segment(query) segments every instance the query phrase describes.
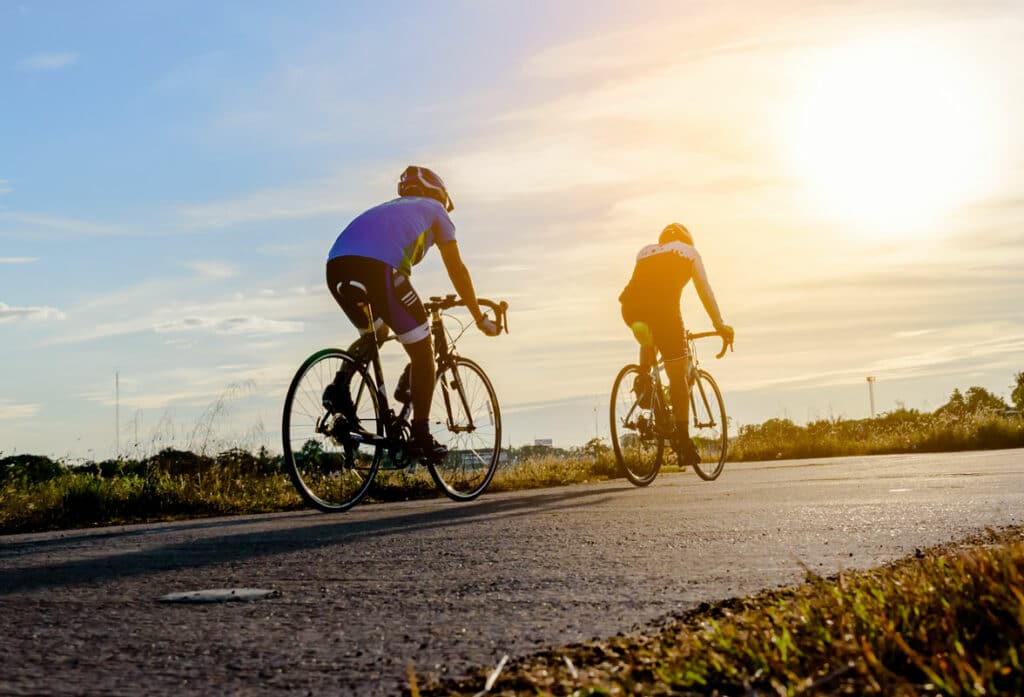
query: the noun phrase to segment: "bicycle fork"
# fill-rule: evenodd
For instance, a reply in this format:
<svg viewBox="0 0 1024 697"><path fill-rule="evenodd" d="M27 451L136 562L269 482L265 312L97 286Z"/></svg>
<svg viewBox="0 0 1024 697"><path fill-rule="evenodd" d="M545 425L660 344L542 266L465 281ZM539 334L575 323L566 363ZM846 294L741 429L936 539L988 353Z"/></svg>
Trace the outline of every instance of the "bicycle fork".
<svg viewBox="0 0 1024 697"><path fill-rule="evenodd" d="M707 428L714 428L717 426L714 413L710 406L704 387L703 382L698 379L698 375L695 366L693 370L696 391L691 384L689 392L690 407L693 421L693 425L696 429ZM695 392L699 394L700 399L700 403L703 407L703 413L697 409L697 401L695 396ZM709 420L705 422L698 421L701 413L706 414Z"/></svg>
<svg viewBox="0 0 1024 697"><path fill-rule="evenodd" d="M443 368L439 365L439 381L442 395L446 410L447 426L451 433L473 433L476 428L462 382L458 374L456 364L453 362ZM466 417L467 425L458 425L454 416L452 400L452 393L453 389ZM444 374L450 366L453 377L450 386L444 379Z"/></svg>

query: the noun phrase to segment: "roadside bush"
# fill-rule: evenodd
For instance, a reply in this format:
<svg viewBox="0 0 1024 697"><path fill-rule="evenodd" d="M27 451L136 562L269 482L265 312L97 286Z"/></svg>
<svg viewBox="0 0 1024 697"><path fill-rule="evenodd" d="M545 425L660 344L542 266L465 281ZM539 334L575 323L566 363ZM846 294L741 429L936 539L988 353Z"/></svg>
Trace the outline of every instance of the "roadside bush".
<svg viewBox="0 0 1024 697"><path fill-rule="evenodd" d="M109 459L99 463L99 475L105 479L110 479L110 478L121 475L121 461L114 459Z"/></svg>
<svg viewBox="0 0 1024 697"><path fill-rule="evenodd" d="M61 464L52 460L48 457L35 455L16 455L0 459L0 483L11 481L19 481L29 484L44 482L61 476L67 472L66 468Z"/></svg>
<svg viewBox="0 0 1024 697"><path fill-rule="evenodd" d="M175 476L196 475L210 469L214 461L207 457L191 452L168 448L149 458L145 462L147 474L154 472Z"/></svg>
<svg viewBox="0 0 1024 697"><path fill-rule="evenodd" d="M788 420L773 419L761 425L741 426L738 435L730 444L729 459L735 461L743 461L919 452L945 452L976 449L990 449L1024 447L1024 421L992 412L986 409L971 413L945 409L932 414L902 409L873 419L818 421L801 427Z"/></svg>
<svg viewBox="0 0 1024 697"><path fill-rule="evenodd" d="M220 453L215 459L216 465L223 470L244 475L271 476L282 472L282 457L272 457L264 446L255 456L247 451L239 448L234 448Z"/></svg>

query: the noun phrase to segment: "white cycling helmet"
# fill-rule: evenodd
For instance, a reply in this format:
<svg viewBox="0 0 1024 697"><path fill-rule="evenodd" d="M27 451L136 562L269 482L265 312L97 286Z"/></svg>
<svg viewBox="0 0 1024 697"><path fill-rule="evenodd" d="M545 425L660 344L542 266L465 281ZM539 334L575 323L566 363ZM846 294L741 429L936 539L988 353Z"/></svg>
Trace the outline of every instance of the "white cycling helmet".
<svg viewBox="0 0 1024 697"><path fill-rule="evenodd" d="M683 225L679 223L671 223L663 229L659 237L659 244L664 244L673 241L680 241L692 246L694 243L693 237L689 230Z"/></svg>

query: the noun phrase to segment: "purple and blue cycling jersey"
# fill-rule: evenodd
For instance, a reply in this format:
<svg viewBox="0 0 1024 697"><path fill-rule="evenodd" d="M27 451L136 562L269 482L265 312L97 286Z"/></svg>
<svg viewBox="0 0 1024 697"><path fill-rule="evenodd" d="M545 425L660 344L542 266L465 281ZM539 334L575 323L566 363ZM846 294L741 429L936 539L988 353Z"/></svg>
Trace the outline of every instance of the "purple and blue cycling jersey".
<svg viewBox="0 0 1024 697"><path fill-rule="evenodd" d="M406 276L410 276L412 267L420 261L432 245L455 240L455 227L443 205L432 198L406 196L397 198L369 209L353 220L340 234L329 252L328 260L344 256L357 256L375 259L388 264Z"/></svg>

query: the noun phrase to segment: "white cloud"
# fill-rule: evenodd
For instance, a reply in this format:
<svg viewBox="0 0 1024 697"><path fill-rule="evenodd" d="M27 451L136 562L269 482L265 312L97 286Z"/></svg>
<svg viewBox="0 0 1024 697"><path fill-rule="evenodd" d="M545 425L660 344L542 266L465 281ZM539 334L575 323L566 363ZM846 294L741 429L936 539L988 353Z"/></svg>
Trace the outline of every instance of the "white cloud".
<svg viewBox="0 0 1024 697"><path fill-rule="evenodd" d="M185 266L195 272L197 276L207 279L225 279L234 277L238 274L238 270L234 266L221 262L196 260L196 261L185 262Z"/></svg>
<svg viewBox="0 0 1024 697"><path fill-rule="evenodd" d="M220 229L237 225L276 220L296 219L335 214L350 213L361 208L367 199L362 193L367 187L367 183L355 181L364 171L359 169L347 176L309 182L296 186L266 189L231 199L184 206L179 209L180 226L188 230Z"/></svg>
<svg viewBox="0 0 1024 697"><path fill-rule="evenodd" d="M338 312L329 295L318 286L315 299L310 302L310 289L303 287L279 288L269 295L261 289L244 289L214 297L207 296L196 284L194 278L183 277L178 279L150 280L85 299L79 304L69 309L78 321L59 336L47 340L48 345L62 345L135 334L155 332L169 339L185 336L198 337L205 335L278 335L299 332L311 319L333 316Z"/></svg>
<svg viewBox="0 0 1024 697"><path fill-rule="evenodd" d="M65 314L55 308L42 306L38 307L12 307L0 301L0 323L21 319L44 320L54 319L59 320L65 319Z"/></svg>
<svg viewBox="0 0 1024 697"><path fill-rule="evenodd" d="M156 333L167 333L203 330L212 332L219 335L257 335L298 333L302 331L304 326L302 322L275 320L262 317L250 316L223 318L187 317L157 325L153 328Z"/></svg>
<svg viewBox="0 0 1024 697"><path fill-rule="evenodd" d="M9 180L4 179L0 179L0 194L10 193L12 190Z"/></svg>
<svg viewBox="0 0 1024 697"><path fill-rule="evenodd" d="M26 70L37 71L50 71L57 70L68 67L76 63L79 58L79 54L75 52L68 51L64 52L43 52L34 54L19 61L19 67Z"/></svg>
<svg viewBox="0 0 1024 697"><path fill-rule="evenodd" d="M20 404L14 403L10 400L0 399L0 420L11 420L29 418L35 416L39 411L42 405L36 404Z"/></svg>
<svg viewBox="0 0 1024 697"><path fill-rule="evenodd" d="M0 237L15 236L43 238L77 236L134 236L167 234L199 233L228 228L239 225L281 220L293 220L323 216L348 217L364 208L367 201L380 200L396 195L394 183L403 166L399 161L355 166L336 176L305 181L291 186L266 188L230 198L176 206L174 210L159 215L165 222L155 224L149 220L128 221L113 223L28 211L0 210L0 222L14 223L21 229L16 232L0 229ZM0 193L4 192L4 180L0 180Z"/></svg>
<svg viewBox="0 0 1024 697"><path fill-rule="evenodd" d="M39 260L35 257L34 257L0 257L0 264L20 264L31 263Z"/></svg>
<svg viewBox="0 0 1024 697"><path fill-rule="evenodd" d="M0 211L0 222L7 221L15 223L28 229L27 232L40 236L44 236L48 233L74 233L84 235L107 235L128 234L138 232L139 228L133 226L99 223L74 218L26 212L6 211ZM0 231L0 236L4 236L4 232Z"/></svg>

